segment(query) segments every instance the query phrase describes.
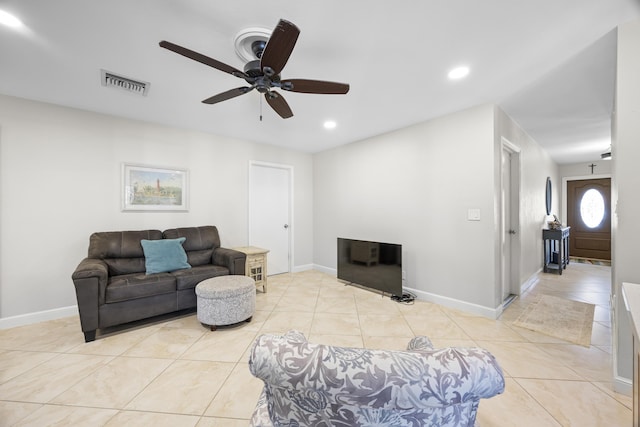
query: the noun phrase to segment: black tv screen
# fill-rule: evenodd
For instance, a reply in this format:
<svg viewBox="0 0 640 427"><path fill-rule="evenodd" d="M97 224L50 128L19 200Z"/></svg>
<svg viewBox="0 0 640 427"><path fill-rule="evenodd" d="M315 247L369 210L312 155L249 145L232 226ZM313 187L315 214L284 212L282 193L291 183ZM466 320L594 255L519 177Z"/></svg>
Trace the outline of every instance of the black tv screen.
<svg viewBox="0 0 640 427"><path fill-rule="evenodd" d="M402 248L401 244L396 244L341 238L337 238L337 275L338 279L401 297L403 293L402 282Z"/></svg>

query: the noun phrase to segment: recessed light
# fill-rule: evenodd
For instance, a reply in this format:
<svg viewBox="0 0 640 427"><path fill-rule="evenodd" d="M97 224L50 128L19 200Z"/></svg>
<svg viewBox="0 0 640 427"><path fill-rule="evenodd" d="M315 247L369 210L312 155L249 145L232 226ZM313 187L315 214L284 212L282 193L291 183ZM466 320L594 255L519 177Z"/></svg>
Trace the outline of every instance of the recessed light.
<svg viewBox="0 0 640 427"><path fill-rule="evenodd" d="M328 120L324 122L324 128L327 129L334 129L337 125L336 121Z"/></svg>
<svg viewBox="0 0 640 427"><path fill-rule="evenodd" d="M448 74L448 78L452 80L455 80L460 79L466 77L469 73L469 68L465 66L461 66L451 70Z"/></svg>
<svg viewBox="0 0 640 427"><path fill-rule="evenodd" d="M22 22L15 16L5 11L1 10L0 11L0 24L13 28L18 28L22 26Z"/></svg>

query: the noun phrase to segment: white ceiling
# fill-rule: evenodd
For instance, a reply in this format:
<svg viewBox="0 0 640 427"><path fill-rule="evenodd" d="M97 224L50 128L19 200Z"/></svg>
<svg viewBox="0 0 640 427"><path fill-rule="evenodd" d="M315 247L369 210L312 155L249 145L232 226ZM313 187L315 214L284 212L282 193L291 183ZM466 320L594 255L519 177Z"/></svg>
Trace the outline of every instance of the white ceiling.
<svg viewBox="0 0 640 427"><path fill-rule="evenodd" d="M0 0L0 8L21 18L25 27L18 31L0 26L0 93L67 106L313 152L363 139L484 103L497 103L543 146L559 164L596 160L609 145L615 66L615 29L618 24L640 17L640 3L636 0L434 0L362 1L236 0L224 2L204 0ZM281 17L294 23L302 30L295 49L282 73L282 78L306 78L350 83L351 89L347 95L317 95L286 92L285 96L295 116L284 121L263 102L263 122L259 121L261 96L255 91L216 105L204 105L200 101L215 94L244 85L244 81L159 47L158 42L165 39L241 69L245 63L235 54L234 37L243 29L254 27L273 28ZM146 98L100 85L100 69L152 83ZM451 67L467 64L472 71L466 80L452 82L445 77ZM327 118L337 121L337 127L329 132L321 126Z"/></svg>

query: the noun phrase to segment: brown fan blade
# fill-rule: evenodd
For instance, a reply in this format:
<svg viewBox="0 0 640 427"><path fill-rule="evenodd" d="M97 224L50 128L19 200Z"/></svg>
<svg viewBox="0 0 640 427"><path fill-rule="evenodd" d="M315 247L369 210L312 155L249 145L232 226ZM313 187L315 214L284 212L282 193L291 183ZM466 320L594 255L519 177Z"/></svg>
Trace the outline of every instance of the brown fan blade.
<svg viewBox="0 0 640 427"><path fill-rule="evenodd" d="M202 101L202 103L209 104L213 104L227 100L244 94L252 90L254 87L238 87L222 93L213 96Z"/></svg>
<svg viewBox="0 0 640 427"><path fill-rule="evenodd" d="M167 41L162 40L159 44L162 47L189 58L219 70L233 75L237 77L243 78L247 77L244 72L207 56Z"/></svg>
<svg viewBox="0 0 640 427"><path fill-rule="evenodd" d="M273 31L266 45L261 58L261 67L264 73L268 76L277 75L281 72L288 60L296 43L300 30L292 23L281 19L276 27Z"/></svg>
<svg viewBox="0 0 640 427"><path fill-rule="evenodd" d="M268 104L284 119L294 116L287 102L278 92L272 90L269 92L265 93L265 98Z"/></svg>
<svg viewBox="0 0 640 427"><path fill-rule="evenodd" d="M350 88L349 84L325 81L301 79L289 79L281 81L282 85L282 89L294 92L322 94L346 94Z"/></svg>

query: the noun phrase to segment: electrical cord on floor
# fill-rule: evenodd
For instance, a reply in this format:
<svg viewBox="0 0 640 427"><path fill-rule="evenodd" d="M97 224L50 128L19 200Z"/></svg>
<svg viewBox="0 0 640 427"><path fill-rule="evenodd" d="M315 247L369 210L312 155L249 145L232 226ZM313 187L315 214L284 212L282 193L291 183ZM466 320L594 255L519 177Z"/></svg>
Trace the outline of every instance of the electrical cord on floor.
<svg viewBox="0 0 640 427"><path fill-rule="evenodd" d="M402 296L394 295L390 296L391 300L401 303L406 304L413 304L417 296L409 292L403 292Z"/></svg>

